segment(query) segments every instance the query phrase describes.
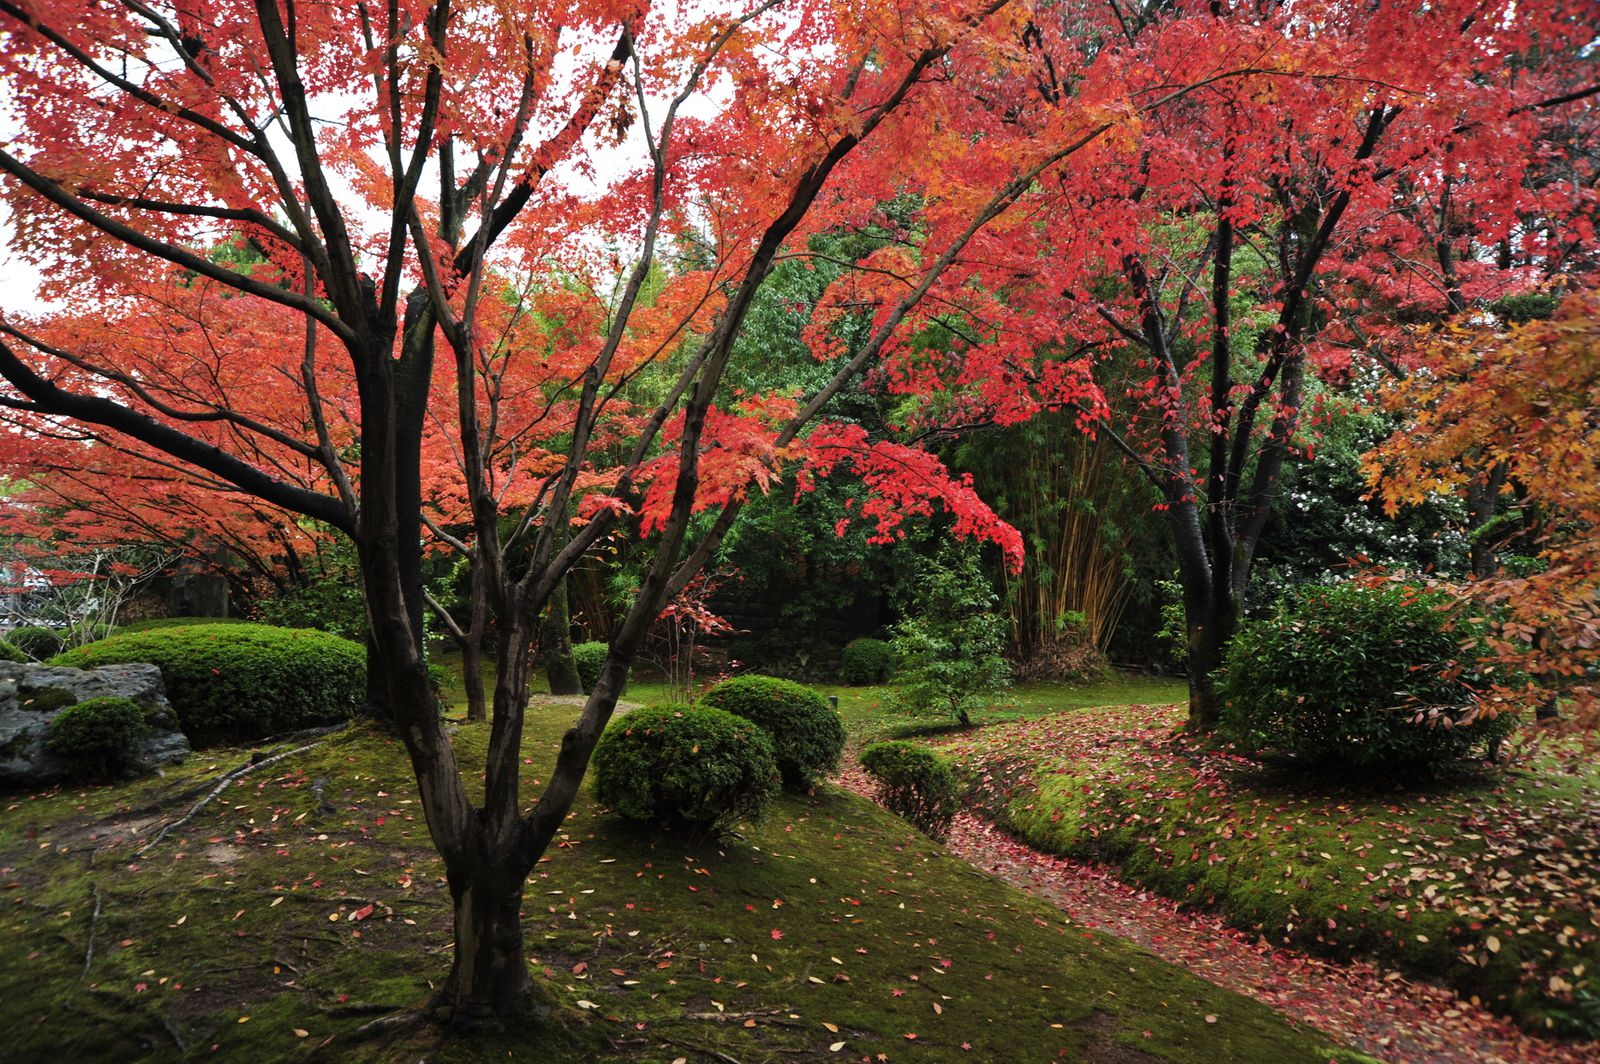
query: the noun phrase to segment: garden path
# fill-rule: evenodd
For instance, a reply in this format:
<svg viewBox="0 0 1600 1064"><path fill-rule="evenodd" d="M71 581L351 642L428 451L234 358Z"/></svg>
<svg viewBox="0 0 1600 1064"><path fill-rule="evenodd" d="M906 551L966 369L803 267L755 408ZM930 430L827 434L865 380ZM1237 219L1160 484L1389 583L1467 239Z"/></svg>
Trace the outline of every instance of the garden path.
<svg viewBox="0 0 1600 1064"><path fill-rule="evenodd" d="M1182 908L1168 899L1122 882L1111 868L1058 858L1020 843L994 825L964 813L956 817L947 845L950 851L976 867L1057 906L1080 924L1129 940L1215 984L1262 1001L1294 1021L1309 1024L1391 1064L1586 1064L1600 1059L1600 1044L1542 1040L1440 988L1364 962L1340 963L1281 948L1225 925L1216 915ZM852 765L837 780L851 791L870 797L874 788L864 772Z"/></svg>

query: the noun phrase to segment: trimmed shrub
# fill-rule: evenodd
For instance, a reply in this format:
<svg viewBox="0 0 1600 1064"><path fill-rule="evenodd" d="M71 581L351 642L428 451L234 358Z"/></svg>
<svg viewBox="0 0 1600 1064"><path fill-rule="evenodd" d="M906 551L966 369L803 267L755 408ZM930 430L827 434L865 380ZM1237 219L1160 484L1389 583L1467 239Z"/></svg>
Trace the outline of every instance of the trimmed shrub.
<svg viewBox="0 0 1600 1064"><path fill-rule="evenodd" d="M201 625L258 623L241 618L191 617L173 617L153 618L132 622L115 628L115 634L124 634L178 627Z"/></svg>
<svg viewBox="0 0 1600 1064"><path fill-rule="evenodd" d="M895 660L893 648L886 640L864 637L852 641L844 647L840 670L840 678L844 683L854 686L886 683L894 674Z"/></svg>
<svg viewBox="0 0 1600 1064"><path fill-rule="evenodd" d="M45 737L45 747L65 762L71 775L80 778L110 779L124 774L136 765L135 750L148 728L143 707L131 699L119 697L101 697L83 700L62 710L48 726Z"/></svg>
<svg viewBox="0 0 1600 1064"><path fill-rule="evenodd" d="M963 795L954 767L945 759L923 746L906 741L886 741L869 745L861 754L860 763L876 784L878 799L886 808L900 816L934 839L944 840Z"/></svg>
<svg viewBox="0 0 1600 1064"><path fill-rule="evenodd" d="M602 668L609 649L608 644L604 642L591 641L573 645L572 652L583 690L586 694L592 691Z"/></svg>
<svg viewBox="0 0 1600 1064"><path fill-rule="evenodd" d="M9 642L33 659L41 661L61 652L63 645L62 634L51 628L35 625L16 628L6 637Z"/></svg>
<svg viewBox="0 0 1600 1064"><path fill-rule="evenodd" d="M837 768L845 741L844 728L837 712L818 693L794 681L748 674L722 681L703 695L700 703L734 714L759 725L771 738L773 749L785 786L802 790Z"/></svg>
<svg viewBox="0 0 1600 1064"><path fill-rule="evenodd" d="M594 786L598 800L627 818L706 831L721 831L741 819L757 819L778 790L779 776L770 740L757 725L736 715L712 708L667 704L639 708L614 722L601 737L593 754Z"/></svg>
<svg viewBox="0 0 1600 1064"><path fill-rule="evenodd" d="M1485 743L1491 748L1515 726L1509 715L1461 723L1474 704L1474 661L1481 653L1482 628L1467 619L1462 604L1447 593L1394 584L1350 583L1308 589L1267 617L1244 623L1229 644L1219 690L1223 731L1248 751L1277 750L1310 764L1367 769L1437 766L1469 755Z"/></svg>
<svg viewBox="0 0 1600 1064"><path fill-rule="evenodd" d="M0 639L0 661L24 664L31 662L31 658L19 648L9 641Z"/></svg>
<svg viewBox="0 0 1600 1064"><path fill-rule="evenodd" d="M59 654L49 664L83 668L116 663L147 662L159 666L172 704L184 732L195 747L250 740L297 729L339 723L350 718L361 706L365 695L365 651L363 646L323 632L252 624L222 624L172 627L118 635Z"/></svg>

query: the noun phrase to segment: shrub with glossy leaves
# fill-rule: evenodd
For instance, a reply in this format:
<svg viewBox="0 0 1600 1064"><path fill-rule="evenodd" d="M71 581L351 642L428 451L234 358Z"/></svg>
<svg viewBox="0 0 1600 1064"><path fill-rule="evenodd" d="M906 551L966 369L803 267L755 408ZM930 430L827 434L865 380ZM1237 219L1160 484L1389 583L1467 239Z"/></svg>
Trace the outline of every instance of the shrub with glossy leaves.
<svg viewBox="0 0 1600 1064"><path fill-rule="evenodd" d="M303 728L339 723L350 718L361 706L365 693L365 649L359 644L319 631L252 624L222 624L172 627L118 635L59 654L49 664L83 668L116 663L147 662L159 666L171 702L185 734L195 747L250 740Z"/></svg>
<svg viewBox="0 0 1600 1064"><path fill-rule="evenodd" d="M748 675L725 679L702 696L701 703L753 721L768 733L786 787L804 789L837 768L846 738L840 718L823 697L801 683L772 677Z"/></svg>
<svg viewBox="0 0 1600 1064"><path fill-rule="evenodd" d="M1292 755L1306 764L1370 769L1435 766L1464 757L1505 737L1514 725L1509 715L1468 720L1475 703L1475 663L1481 631L1466 615L1464 604L1447 594L1394 583L1353 582L1306 589L1271 615L1244 623L1230 643L1219 689L1223 731L1249 751L1273 750Z"/></svg>
<svg viewBox="0 0 1600 1064"><path fill-rule="evenodd" d="M839 678L845 683L856 686L886 683L894 674L895 658L893 647L887 641L863 636L844 646Z"/></svg>
<svg viewBox="0 0 1600 1064"><path fill-rule="evenodd" d="M30 625L14 629L7 637L8 641L32 659L42 661L60 652L63 646L63 635L54 629L39 625Z"/></svg>
<svg viewBox="0 0 1600 1064"><path fill-rule="evenodd" d="M757 819L779 790L779 776L770 741L762 729L748 720L714 708L668 704L639 708L614 721L598 741L593 756L593 779L598 800L627 818L702 831L721 831L741 819Z"/></svg>
<svg viewBox="0 0 1600 1064"><path fill-rule="evenodd" d="M911 823L930 837L941 840L946 837L962 796L962 789L955 770L948 761L921 745L903 741L887 741L869 745L861 754L860 763L875 783L879 801L887 808Z"/></svg>
<svg viewBox="0 0 1600 1064"><path fill-rule="evenodd" d="M139 742L148 730L143 707L131 699L119 697L100 697L87 699L65 708L49 724L45 737L45 747L64 762L72 775L79 778L107 779L122 775L136 764L135 755Z"/></svg>

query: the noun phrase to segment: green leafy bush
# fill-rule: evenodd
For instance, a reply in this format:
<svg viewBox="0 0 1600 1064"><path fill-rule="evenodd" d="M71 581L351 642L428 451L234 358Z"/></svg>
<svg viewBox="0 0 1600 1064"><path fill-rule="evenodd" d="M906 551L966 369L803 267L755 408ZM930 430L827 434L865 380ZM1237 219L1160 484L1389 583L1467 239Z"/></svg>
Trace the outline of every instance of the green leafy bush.
<svg viewBox="0 0 1600 1064"><path fill-rule="evenodd" d="M950 762L922 746L906 741L887 741L869 745L861 754L860 763L875 782L879 801L887 808L911 823L930 837L941 840L946 837L962 796L962 790L955 771Z"/></svg>
<svg viewBox="0 0 1600 1064"><path fill-rule="evenodd" d="M1307 764L1372 768L1433 766L1468 756L1477 746L1499 742L1514 726L1508 715L1461 723L1474 702L1475 666L1482 630L1466 618L1463 605L1448 594L1392 583L1351 583L1307 588L1271 615L1244 623L1229 645L1219 689L1224 732L1252 752L1270 749L1294 755Z"/></svg>
<svg viewBox="0 0 1600 1064"><path fill-rule="evenodd" d="M585 693L591 692L598 679L609 649L607 643L594 641L575 644L572 648L573 657L579 674L581 684Z"/></svg>
<svg viewBox="0 0 1600 1064"><path fill-rule="evenodd" d="M51 628L36 625L16 628L7 637L8 641L34 660L44 660L60 652L63 646L62 634Z"/></svg>
<svg viewBox="0 0 1600 1064"><path fill-rule="evenodd" d="M135 750L148 729L144 709L132 699L117 697L100 697L83 700L62 710L48 726L45 737L45 747L65 763L75 777L105 779L122 775L135 765Z"/></svg>
<svg viewBox="0 0 1600 1064"><path fill-rule="evenodd" d="M4 661L21 664L27 663L32 660L29 656L11 642L4 640L0 640L0 661Z"/></svg>
<svg viewBox="0 0 1600 1064"><path fill-rule="evenodd" d="M919 564L911 614L896 626L893 644L901 687L892 698L898 708L912 713L941 712L953 716L963 725L970 724L970 712L982 703L982 696L1004 687L1010 680L1010 668L1002 653L1005 644L1007 621L996 610L997 598L972 551L946 547L936 560Z"/></svg>
<svg viewBox="0 0 1600 1064"><path fill-rule="evenodd" d="M895 665L894 648L886 641L867 637L854 640L844 647L839 676L843 682L855 686L885 683L893 676Z"/></svg>
<svg viewBox="0 0 1600 1064"><path fill-rule="evenodd" d="M765 676L749 675L725 679L702 696L701 703L755 722L770 736L776 760L786 786L802 790L837 768L845 741L844 728L837 712L816 692L797 682Z"/></svg>
<svg viewBox="0 0 1600 1064"><path fill-rule="evenodd" d="M315 630L277 628L256 623L172 627L119 635L57 655L50 664L83 668L115 663L148 662L160 667L170 700L185 733L195 747L250 740L297 729L337 723L350 718L362 704L365 693L365 650L361 645Z"/></svg>
<svg viewBox="0 0 1600 1064"><path fill-rule="evenodd" d="M715 708L668 704L640 708L615 721L600 738L593 755L594 785L598 800L629 819L669 824L694 830L719 831L742 819L757 819L779 789L779 774L767 734L752 722Z"/></svg>

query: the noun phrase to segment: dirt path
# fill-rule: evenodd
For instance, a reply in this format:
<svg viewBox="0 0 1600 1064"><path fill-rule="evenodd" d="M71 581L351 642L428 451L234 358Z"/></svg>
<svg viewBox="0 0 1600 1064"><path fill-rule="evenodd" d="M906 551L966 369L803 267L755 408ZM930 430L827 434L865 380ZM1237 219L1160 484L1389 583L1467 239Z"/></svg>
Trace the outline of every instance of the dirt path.
<svg viewBox="0 0 1600 1064"><path fill-rule="evenodd" d="M950 851L979 868L1059 907L1075 921L1142 945L1157 956L1215 984L1262 1001L1293 1020L1315 1026L1372 1055L1395 1064L1589 1064L1600 1059L1600 1043L1547 1042L1524 1033L1508 1021L1472 1006L1445 989L1411 980L1363 962L1337 963L1278 948L1229 927L1210 914L1180 909L1174 902L1123 883L1110 868L1056 858L1024 845L988 823L963 813L957 819L947 844ZM858 769L844 773L839 783L870 798L871 784Z"/></svg>

